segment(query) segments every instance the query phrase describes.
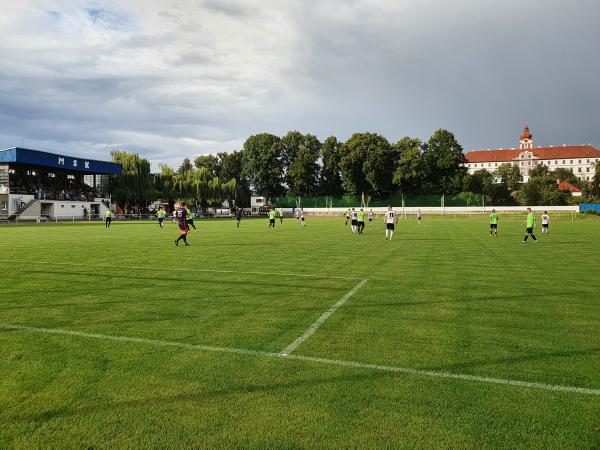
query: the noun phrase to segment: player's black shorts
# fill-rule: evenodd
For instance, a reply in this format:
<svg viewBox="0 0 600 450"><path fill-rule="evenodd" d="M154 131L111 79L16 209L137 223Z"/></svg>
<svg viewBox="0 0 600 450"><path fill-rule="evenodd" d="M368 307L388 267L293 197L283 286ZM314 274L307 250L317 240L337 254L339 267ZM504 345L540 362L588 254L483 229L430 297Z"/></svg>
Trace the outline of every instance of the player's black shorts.
<svg viewBox="0 0 600 450"><path fill-rule="evenodd" d="M304 221L306 219L303 217L301 217L301 221Z"/></svg>
<svg viewBox="0 0 600 450"><path fill-rule="evenodd" d="M164 219L165 218L158 218L159 225L160 224L162 224Z"/></svg>
<svg viewBox="0 0 600 450"><path fill-rule="evenodd" d="M357 225L357 220L353 219L351 222L352 225L355 226Z"/></svg>
<svg viewBox="0 0 600 450"><path fill-rule="evenodd" d="M542 224L542 228L548 228L549 226L549 224Z"/></svg>
<svg viewBox="0 0 600 450"><path fill-rule="evenodd" d="M194 223L194 219L187 219L188 226L189 225L193 225Z"/></svg>
<svg viewBox="0 0 600 450"><path fill-rule="evenodd" d="M271 224L275 224L275 219L269 219L269 223Z"/></svg>
<svg viewBox="0 0 600 450"><path fill-rule="evenodd" d="M368 220L369 222L373 222L371 221L374 219L370 218Z"/></svg>
<svg viewBox="0 0 600 450"><path fill-rule="evenodd" d="M531 234L533 233L533 227L530 227L526 228L526 233Z"/></svg>
<svg viewBox="0 0 600 450"><path fill-rule="evenodd" d="M490 228L493 229L497 229L497 224L490 224Z"/></svg>
<svg viewBox="0 0 600 450"><path fill-rule="evenodd" d="M360 226L364 226L364 221L357 221L357 225Z"/></svg>
<svg viewBox="0 0 600 450"><path fill-rule="evenodd" d="M393 231L395 227L395 224L393 223L388 223L387 222L386 227L388 230L392 230Z"/></svg>

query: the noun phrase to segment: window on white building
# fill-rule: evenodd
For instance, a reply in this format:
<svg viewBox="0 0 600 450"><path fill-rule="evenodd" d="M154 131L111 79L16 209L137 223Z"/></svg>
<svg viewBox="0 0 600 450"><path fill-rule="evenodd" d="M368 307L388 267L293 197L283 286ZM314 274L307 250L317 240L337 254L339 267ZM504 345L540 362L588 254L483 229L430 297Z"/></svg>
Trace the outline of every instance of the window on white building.
<svg viewBox="0 0 600 450"><path fill-rule="evenodd" d="M562 164L566 164L566 161L564 160L563 159Z"/></svg>
<svg viewBox="0 0 600 450"><path fill-rule="evenodd" d="M586 167L586 172L590 173L588 172L590 172L590 168L588 167Z"/></svg>
<svg viewBox="0 0 600 450"><path fill-rule="evenodd" d="M582 172L582 168L580 166L578 169L579 174L580 173Z"/></svg>

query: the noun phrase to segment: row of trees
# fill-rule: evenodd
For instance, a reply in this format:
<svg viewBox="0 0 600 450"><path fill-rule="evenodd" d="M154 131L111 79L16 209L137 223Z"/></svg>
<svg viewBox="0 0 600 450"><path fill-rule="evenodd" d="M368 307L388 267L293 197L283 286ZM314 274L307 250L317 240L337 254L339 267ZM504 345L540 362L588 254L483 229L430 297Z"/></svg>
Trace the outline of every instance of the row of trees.
<svg viewBox="0 0 600 450"><path fill-rule="evenodd" d="M377 133L356 133L344 143L331 136L321 143L315 135L291 131L281 138L267 132L250 136L239 151L198 156L193 162L186 157L177 170L161 164L159 174L150 174L150 164L139 156L123 152L113 152L113 160L123 163L124 175L114 178L112 195L122 203L146 203L159 197L166 201L183 199L203 207L216 205L226 200L237 205L248 206L252 192L272 198L286 196L309 197L319 195L334 196L364 194L373 198L383 198L400 193L407 195L475 194L484 197L487 204L504 205L521 204L567 204L570 200L569 194L558 191L557 178L582 187L589 196L600 196L598 167L594 183L590 184L579 181L570 171L559 169L550 173L545 165L532 169L528 183L524 184L518 167L508 164L501 165L494 173L482 170L469 175L465 166L466 161L462 147L450 131L439 128L425 143L417 138L405 137L393 144Z"/></svg>
<svg viewBox="0 0 600 450"><path fill-rule="evenodd" d="M209 206L218 206L225 200L234 201L238 185L234 176L226 181L214 176L212 172L203 167L195 168L190 164L184 165L176 172L167 165L161 165L159 174L151 174L149 161L142 158L136 154L119 151L112 152L113 161L121 163L123 167L122 175L113 176L111 180L111 192L113 201L125 211L130 211L133 207L144 208L150 203L159 199L166 202L184 201L205 208Z"/></svg>
<svg viewBox="0 0 600 450"><path fill-rule="evenodd" d="M595 177L592 183L585 182L576 177L572 171L563 168L559 168L552 171L545 165L539 165L530 170L528 182L523 184L523 178L518 167L508 163L502 165L494 172L489 172L483 169L463 178L463 191L483 195L487 204L502 205L568 205L575 200L569 191L559 190L558 181L566 181L582 190L582 199L589 201L600 201L600 165L596 167Z"/></svg>
<svg viewBox="0 0 600 450"><path fill-rule="evenodd" d="M196 167L205 167L216 177L228 176L236 179L245 193L249 193L250 189L267 197L328 195L333 196L364 193L371 196L382 197L400 191L407 193L453 193L460 192L462 178L466 173L463 149L450 131L439 129L425 143L415 138L406 137L391 145L385 137L374 133L356 133L346 142L339 142L335 136L328 137L322 144L315 135L292 131L281 138L272 134L264 133L251 136L245 142L242 151L197 157L194 162ZM179 169L184 170L192 165L187 158Z"/></svg>

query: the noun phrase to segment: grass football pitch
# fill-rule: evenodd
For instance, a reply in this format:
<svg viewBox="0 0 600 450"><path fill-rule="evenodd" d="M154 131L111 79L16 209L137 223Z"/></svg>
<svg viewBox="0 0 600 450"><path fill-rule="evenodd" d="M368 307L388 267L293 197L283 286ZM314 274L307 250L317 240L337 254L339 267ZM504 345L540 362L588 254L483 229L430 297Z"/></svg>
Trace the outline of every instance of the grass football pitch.
<svg viewBox="0 0 600 450"><path fill-rule="evenodd" d="M498 238L491 238L484 219L399 220L394 241L386 241L381 217L360 236L351 235L342 218L308 218L305 229L289 218L270 231L265 220L243 220L238 230L234 221L197 221L198 234L190 234L190 247L174 247L178 227L169 223L161 230L155 224L114 222L108 231L101 223L0 226L0 448L173 448L177 447L316 448L600 448L600 222L553 222L549 236L537 232L538 243L521 244L523 227L518 220L500 221Z"/></svg>

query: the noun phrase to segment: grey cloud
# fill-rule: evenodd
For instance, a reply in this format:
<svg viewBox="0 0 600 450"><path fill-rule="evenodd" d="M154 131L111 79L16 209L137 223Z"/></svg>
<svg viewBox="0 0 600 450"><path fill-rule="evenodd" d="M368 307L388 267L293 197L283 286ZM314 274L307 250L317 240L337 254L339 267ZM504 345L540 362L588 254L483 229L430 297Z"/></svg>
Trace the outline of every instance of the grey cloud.
<svg viewBox="0 0 600 450"><path fill-rule="evenodd" d="M82 23L81 29L61 35L49 25L48 34L27 29L28 10L12 22L12 41L0 42L0 56L5 63L0 70L0 147L19 145L23 137L30 143L88 152L85 156L106 157L109 144L119 142L157 162L161 160L173 162L195 154L237 149L248 135L263 131L281 134L295 128L325 137L333 134L344 140L354 131L378 131L393 141L405 135L427 138L438 126L453 130L466 148L514 147L523 122L529 121L537 144L600 143L600 130L595 122L600 112L600 93L596 86L600 73L600 63L596 56L600 30L595 23L600 14L600 3L584 0L568 2L479 0L402 2L384 0L257 2L177 0L167 9L163 0L129 0L121 3L136 24L130 29L109 29L99 34L97 27ZM63 21L69 11L56 10Z"/></svg>

